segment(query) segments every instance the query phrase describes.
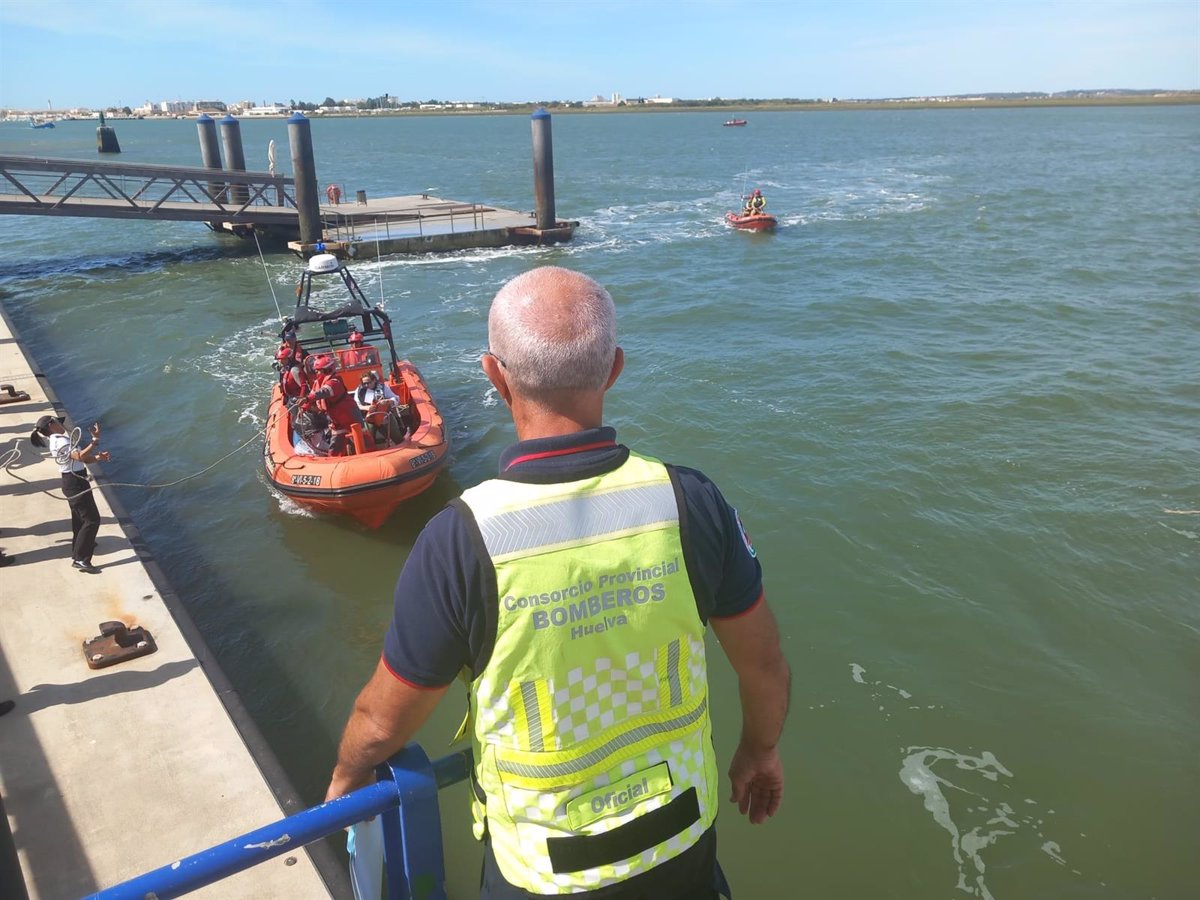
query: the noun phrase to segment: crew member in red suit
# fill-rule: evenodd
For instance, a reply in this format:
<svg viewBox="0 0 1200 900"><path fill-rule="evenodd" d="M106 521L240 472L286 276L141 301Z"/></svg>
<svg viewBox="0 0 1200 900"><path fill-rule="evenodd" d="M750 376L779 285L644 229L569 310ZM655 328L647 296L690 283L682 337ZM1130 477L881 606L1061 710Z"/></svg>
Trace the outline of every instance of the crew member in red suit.
<svg viewBox="0 0 1200 900"><path fill-rule="evenodd" d="M349 336L350 348L342 352L343 363L347 366L354 366L363 364L378 365L379 361L375 349L365 346L363 334L358 331L352 331Z"/></svg>
<svg viewBox="0 0 1200 900"><path fill-rule="evenodd" d="M286 402L304 397L308 390L307 382L301 365L295 363L292 350L285 344L279 348L276 354L277 365L280 373L279 382Z"/></svg>
<svg viewBox="0 0 1200 900"><path fill-rule="evenodd" d="M353 424L364 425L364 419L354 399L337 373L337 366L334 357L328 354L323 354L315 358L313 366L316 377L305 403L311 405L315 404L329 419L332 432L330 454L336 456L345 454L347 436Z"/></svg>

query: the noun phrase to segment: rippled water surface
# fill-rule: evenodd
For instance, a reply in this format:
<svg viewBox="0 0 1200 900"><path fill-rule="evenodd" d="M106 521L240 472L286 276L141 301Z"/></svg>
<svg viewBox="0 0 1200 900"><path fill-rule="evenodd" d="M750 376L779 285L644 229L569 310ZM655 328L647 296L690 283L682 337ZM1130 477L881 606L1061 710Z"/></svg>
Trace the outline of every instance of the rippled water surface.
<svg viewBox="0 0 1200 900"><path fill-rule="evenodd" d="M176 487L118 493L306 799L321 799L342 721L378 655L395 577L422 523L460 489L490 475L513 430L478 368L490 296L510 276L545 262L578 267L608 285L617 302L628 367L610 397L608 417L627 444L707 471L739 509L757 545L794 674L785 808L771 824L751 830L729 806L721 818L721 857L739 898L1181 898L1195 895L1200 824L1200 477L1200 107L751 114L746 129L722 129L723 113L557 116L553 119L558 214L582 222L574 242L559 248L487 251L359 263L353 267L369 296L383 296L407 353L429 380L455 441L448 475L377 532L301 513L265 488L255 436L264 419L276 305L289 303L299 261L211 234L197 225L16 218L0 219L0 299L73 416L105 422L113 482L172 483L247 445L208 473ZM376 195L422 192L521 209L533 207L529 120L516 117L314 121L319 177ZM193 122L115 122L126 161L199 164ZM0 153L94 158L94 125L78 121L48 132L0 125ZM471 896L477 860L461 785L442 799L453 897ZM772 236L729 232L721 218L751 186L761 186L782 227ZM732 675L721 661L712 666L718 751L725 766L740 722ZM286 127L281 121L242 123L249 168L265 168L268 139L286 149ZM452 699L419 736L432 756L443 752L463 708Z"/></svg>

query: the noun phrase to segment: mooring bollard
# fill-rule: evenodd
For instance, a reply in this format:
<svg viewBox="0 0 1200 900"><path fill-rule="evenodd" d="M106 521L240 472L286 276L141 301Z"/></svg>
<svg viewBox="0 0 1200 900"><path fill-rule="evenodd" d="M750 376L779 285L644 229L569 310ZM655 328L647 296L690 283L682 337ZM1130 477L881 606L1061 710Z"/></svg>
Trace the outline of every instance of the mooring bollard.
<svg viewBox="0 0 1200 900"><path fill-rule="evenodd" d="M287 120L295 186L295 199L299 217L300 242L304 244L316 244L322 240L319 189L316 173L311 134L311 122L298 111Z"/></svg>
<svg viewBox="0 0 1200 900"><path fill-rule="evenodd" d="M536 221L537 228L542 230L554 228L556 221L551 123L551 115L543 108L539 108L531 115Z"/></svg>

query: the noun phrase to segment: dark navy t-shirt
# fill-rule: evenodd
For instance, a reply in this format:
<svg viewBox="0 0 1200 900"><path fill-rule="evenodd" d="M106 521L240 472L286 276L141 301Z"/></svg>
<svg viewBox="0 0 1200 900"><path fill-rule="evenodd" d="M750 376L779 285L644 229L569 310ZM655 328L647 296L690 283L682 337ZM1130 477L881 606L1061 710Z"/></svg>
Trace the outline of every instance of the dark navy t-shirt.
<svg viewBox="0 0 1200 900"><path fill-rule="evenodd" d="M435 516L420 533L396 585L393 617L384 644L383 660L394 675L416 686L431 688L449 685L465 666L475 676L490 656L485 598L496 596L493 570L481 557L471 531L474 526L452 505ZM685 561L701 619L734 617L750 609L762 595L761 568L735 512L712 482L696 470L672 466L684 501L680 511ZM595 476L616 469L628 459L629 449L616 443L614 429L605 426L568 435L518 442L501 454L499 478L531 483L562 483Z"/></svg>

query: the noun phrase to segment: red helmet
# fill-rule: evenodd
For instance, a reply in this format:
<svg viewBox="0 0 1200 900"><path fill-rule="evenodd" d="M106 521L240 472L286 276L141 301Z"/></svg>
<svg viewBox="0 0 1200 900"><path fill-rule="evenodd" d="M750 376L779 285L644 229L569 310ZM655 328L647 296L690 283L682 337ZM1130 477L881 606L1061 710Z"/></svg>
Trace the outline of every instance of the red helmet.
<svg viewBox="0 0 1200 900"><path fill-rule="evenodd" d="M324 374L330 374L336 371L336 362L333 356L326 354L321 354L314 359L313 367L316 372Z"/></svg>
<svg viewBox="0 0 1200 900"><path fill-rule="evenodd" d="M761 196L761 190L756 188L753 192L754 197L755 196Z"/></svg>
<svg viewBox="0 0 1200 900"><path fill-rule="evenodd" d="M288 346L284 345L278 349L275 355L275 359L281 361L289 359L292 357L292 351Z"/></svg>
<svg viewBox="0 0 1200 900"><path fill-rule="evenodd" d="M349 336L349 341L352 346L360 346L363 344L364 338L362 333L358 331L352 331Z"/></svg>

